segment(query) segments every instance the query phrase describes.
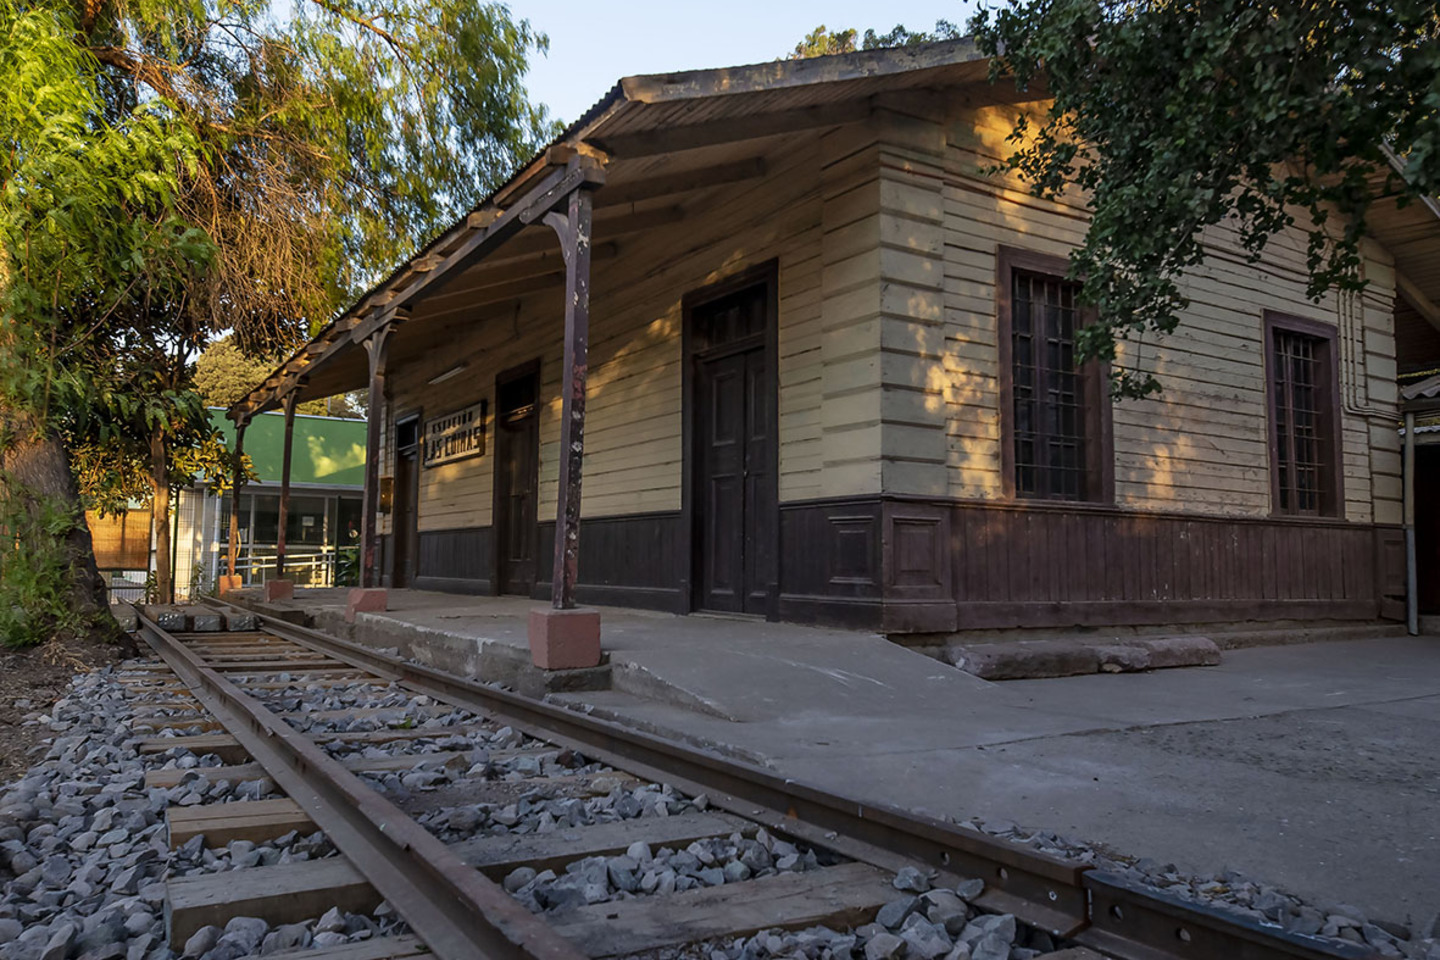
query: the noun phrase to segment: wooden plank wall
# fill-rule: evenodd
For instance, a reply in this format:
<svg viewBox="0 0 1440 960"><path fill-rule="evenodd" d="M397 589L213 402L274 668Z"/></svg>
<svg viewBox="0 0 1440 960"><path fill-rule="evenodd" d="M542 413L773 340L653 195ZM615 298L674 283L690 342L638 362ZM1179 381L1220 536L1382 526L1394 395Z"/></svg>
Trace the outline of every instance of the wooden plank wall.
<svg viewBox="0 0 1440 960"><path fill-rule="evenodd" d="M887 423L885 493L987 500L1001 497L994 279L996 246L1007 245L1063 256L1081 242L1088 218L1078 202L1049 203L982 172L1004 153L1013 118L1012 108L955 108L929 113L913 108L887 125L882 167L886 232L909 257L885 278L896 304L886 344ZM1238 253L1233 231L1218 227L1205 236L1209 259L1185 279L1192 304L1175 335L1129 348L1142 369L1154 371L1166 386L1160 398L1119 403L1114 412L1116 498L1120 506L1152 511L1268 516L1271 512L1261 311L1271 309L1333 323L1344 304L1334 295L1314 304L1304 296L1304 237L1294 233L1274 239L1262 263L1248 265ZM1345 519L1392 524L1399 521L1399 449L1394 427L1393 273L1383 250L1372 246L1365 266L1373 285L1357 306L1363 313L1363 339L1353 371L1361 387L1354 397L1379 411L1376 416L1343 415ZM926 270L936 203L943 205L943 325L933 322L932 277ZM935 124L944 116L943 156L935 157ZM915 362L907 364L902 342L911 344ZM935 437L941 423L946 434L943 448Z"/></svg>
<svg viewBox="0 0 1440 960"><path fill-rule="evenodd" d="M795 137L767 155L766 177L716 189L688 204L684 221L621 239L619 256L596 261L592 273L592 317L583 512L587 518L677 511L681 504L681 297L687 292L769 259L779 260L781 499L805 498L819 494L826 466L822 440L821 308L821 192L815 173L820 147L818 137ZM470 306L463 287L422 302L392 349L391 397L382 470L390 470L394 416L422 408L426 418L490 398L486 455L421 471L419 526L422 532L488 526L491 522L494 461L494 376L501 370L538 357L541 361L542 393L539 520L553 519L556 486L562 310L561 290L540 292L508 305L505 312ZM444 348L405 356L405 337L444 341ZM470 365L462 375L432 387L426 382L464 358Z"/></svg>
<svg viewBox="0 0 1440 960"><path fill-rule="evenodd" d="M952 522L957 629L975 628L1199 622L1259 619L1367 619L1376 616L1377 579L1375 534L1369 526L1349 523L1284 524L1241 519L1104 512L1051 508L1010 509L974 505L955 509Z"/></svg>

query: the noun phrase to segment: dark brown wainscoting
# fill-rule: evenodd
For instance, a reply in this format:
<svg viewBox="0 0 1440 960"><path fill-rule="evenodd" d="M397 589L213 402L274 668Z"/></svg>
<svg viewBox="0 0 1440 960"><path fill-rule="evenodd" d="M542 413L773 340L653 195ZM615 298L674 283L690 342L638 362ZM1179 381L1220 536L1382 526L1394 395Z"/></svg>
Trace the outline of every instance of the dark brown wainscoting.
<svg viewBox="0 0 1440 960"><path fill-rule="evenodd" d="M420 532L415 588L449 592L486 594L491 592L492 565L491 528L462 528Z"/></svg>
<svg viewBox="0 0 1440 960"><path fill-rule="evenodd" d="M392 567L391 544L391 534L377 534L377 560L381 574L380 586L390 589L393 585L391 573Z"/></svg>
<svg viewBox="0 0 1440 960"><path fill-rule="evenodd" d="M1016 504L869 497L782 504L782 619L835 624L898 632L940 632L969 629L1142 625L1256 620L1365 619L1394 615L1404 553L1395 549L1396 528L1354 523L1151 514L1073 504Z"/></svg>
<svg viewBox="0 0 1440 960"><path fill-rule="evenodd" d="M679 511L582 519L580 533L579 579L575 590L580 603L616 605L681 613L686 612L680 558L682 521ZM540 524L535 598L550 599L555 523L549 520Z"/></svg>
<svg viewBox="0 0 1440 960"><path fill-rule="evenodd" d="M781 549L779 614L780 620L879 628L883 604L881 542L882 504L878 499L846 499L780 504Z"/></svg>

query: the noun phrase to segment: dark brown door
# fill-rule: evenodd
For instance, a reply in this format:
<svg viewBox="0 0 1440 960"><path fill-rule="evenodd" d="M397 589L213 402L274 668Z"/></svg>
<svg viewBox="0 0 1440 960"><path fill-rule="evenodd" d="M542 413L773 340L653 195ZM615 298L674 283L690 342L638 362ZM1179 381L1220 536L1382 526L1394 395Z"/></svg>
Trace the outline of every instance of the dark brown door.
<svg viewBox="0 0 1440 960"><path fill-rule="evenodd" d="M538 464L538 373L530 371L501 379L497 385L497 423L494 533L496 537L497 593L531 595L535 584L535 557L537 536Z"/></svg>
<svg viewBox="0 0 1440 960"><path fill-rule="evenodd" d="M392 540L394 545L391 572L391 583L394 588L409 587L414 581L416 573L415 567L418 550L417 512L419 477L419 418L413 418L396 424L396 466L392 495Z"/></svg>
<svg viewBox="0 0 1440 960"><path fill-rule="evenodd" d="M774 400L764 335L767 291L760 285L694 310L696 354L695 384L697 545L697 606L704 610L756 614L768 613L774 572L773 546L777 513L774 467Z"/></svg>

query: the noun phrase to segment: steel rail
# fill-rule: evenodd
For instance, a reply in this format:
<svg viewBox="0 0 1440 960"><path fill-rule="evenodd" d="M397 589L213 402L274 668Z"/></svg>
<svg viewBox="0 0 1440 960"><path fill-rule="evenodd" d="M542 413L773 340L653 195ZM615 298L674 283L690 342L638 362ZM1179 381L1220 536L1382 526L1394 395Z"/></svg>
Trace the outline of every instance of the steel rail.
<svg viewBox="0 0 1440 960"><path fill-rule="evenodd" d="M707 796L716 806L887 870L923 862L948 877L978 877L986 882L986 891L972 902L988 910L1012 914L1025 923L1127 960L1371 960L1379 955L1368 947L1295 934L1146 888L1118 876L1005 842L976 831L889 805L843 797L755 766L425 666L225 601L211 599L209 603L253 613L269 632L366 670L395 674L410 688L507 723L541 739L572 748L631 773Z"/></svg>
<svg viewBox="0 0 1440 960"><path fill-rule="evenodd" d="M488 878L462 861L440 841L273 712L241 690L175 638L141 614L139 632L196 697L301 808L437 956L445 960L583 960L585 955Z"/></svg>

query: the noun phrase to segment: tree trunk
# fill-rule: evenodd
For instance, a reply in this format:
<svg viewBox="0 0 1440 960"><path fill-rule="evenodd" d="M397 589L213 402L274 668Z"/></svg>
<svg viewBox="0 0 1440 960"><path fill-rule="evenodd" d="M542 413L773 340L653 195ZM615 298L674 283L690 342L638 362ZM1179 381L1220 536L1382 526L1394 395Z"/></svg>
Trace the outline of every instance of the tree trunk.
<svg viewBox="0 0 1440 960"><path fill-rule="evenodd" d="M0 453L0 469L6 473L10 486L9 495L19 497L33 514L38 514L43 499L56 499L72 507L74 523L60 538L69 564L68 602L72 610L81 616L93 632L104 639L119 639L125 636L109 613L108 597L104 581L96 565L90 531L85 520L77 483L70 465L66 448L57 436L37 430L34 418L26 414L0 408L0 430L7 438Z"/></svg>
<svg viewBox="0 0 1440 960"><path fill-rule="evenodd" d="M175 598L171 565L170 494L167 454L162 431L157 427L151 432L150 447L153 494L153 520L155 548L156 602L165 604L174 603Z"/></svg>

